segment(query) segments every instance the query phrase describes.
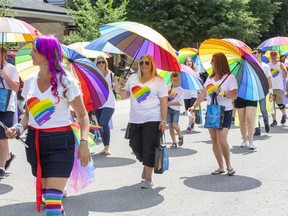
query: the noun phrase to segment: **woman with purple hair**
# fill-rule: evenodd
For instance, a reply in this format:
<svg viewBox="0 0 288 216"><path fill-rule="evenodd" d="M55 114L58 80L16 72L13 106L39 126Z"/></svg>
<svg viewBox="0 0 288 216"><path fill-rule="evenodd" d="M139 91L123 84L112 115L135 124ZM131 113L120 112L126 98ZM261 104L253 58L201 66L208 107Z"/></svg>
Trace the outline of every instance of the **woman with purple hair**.
<svg viewBox="0 0 288 216"><path fill-rule="evenodd" d="M62 197L64 188L71 173L74 161L74 155L75 139L71 128L70 111L69 106L70 104L76 113L80 126L81 135L80 145L78 151L78 157L83 167L87 166L91 159L87 141L89 129L89 118L83 103L81 93L78 85L73 78L67 75L61 65L63 58L59 41L52 35L44 35L36 38L33 47L31 54L34 65L39 65L40 69L38 74L29 78L25 83L22 91L22 95L25 99L26 105L26 110L25 115L20 122L7 130L6 134L8 138L14 138L21 135L28 128L28 132L26 142L29 147L26 150L27 161L30 163L33 175L36 177L36 198L37 210L40 211L42 197L42 193L45 200L46 208L46 215L65 215L62 203Z"/></svg>

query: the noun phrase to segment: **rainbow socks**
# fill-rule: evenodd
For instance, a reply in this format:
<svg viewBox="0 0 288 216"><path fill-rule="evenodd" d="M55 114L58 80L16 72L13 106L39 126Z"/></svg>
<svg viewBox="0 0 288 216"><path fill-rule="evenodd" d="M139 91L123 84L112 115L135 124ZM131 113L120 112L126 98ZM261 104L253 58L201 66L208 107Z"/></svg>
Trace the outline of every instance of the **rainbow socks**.
<svg viewBox="0 0 288 216"><path fill-rule="evenodd" d="M62 198L63 192L59 190L55 189L43 189L43 195L45 199L46 207L46 216L64 216L66 215L64 211L64 209L62 205Z"/></svg>

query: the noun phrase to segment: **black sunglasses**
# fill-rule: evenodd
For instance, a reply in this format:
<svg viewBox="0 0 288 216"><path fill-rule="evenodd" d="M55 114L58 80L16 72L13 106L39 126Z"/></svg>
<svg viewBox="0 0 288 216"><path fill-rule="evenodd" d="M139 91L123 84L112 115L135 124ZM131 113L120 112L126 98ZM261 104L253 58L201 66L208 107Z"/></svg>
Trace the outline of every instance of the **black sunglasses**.
<svg viewBox="0 0 288 216"><path fill-rule="evenodd" d="M255 55L259 52L252 52L252 55Z"/></svg>
<svg viewBox="0 0 288 216"><path fill-rule="evenodd" d="M143 62L145 61L141 61L140 64L141 67L145 62L145 65L149 65L151 63L148 61Z"/></svg>
<svg viewBox="0 0 288 216"><path fill-rule="evenodd" d="M97 64L102 64L100 63L105 64L105 61L97 61Z"/></svg>

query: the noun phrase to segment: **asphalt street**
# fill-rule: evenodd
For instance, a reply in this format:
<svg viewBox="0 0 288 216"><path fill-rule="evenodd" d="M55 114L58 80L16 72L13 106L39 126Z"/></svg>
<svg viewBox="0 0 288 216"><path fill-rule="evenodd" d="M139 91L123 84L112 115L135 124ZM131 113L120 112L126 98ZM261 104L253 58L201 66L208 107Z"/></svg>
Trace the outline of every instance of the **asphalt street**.
<svg viewBox="0 0 288 216"><path fill-rule="evenodd" d="M140 215L167 216L183 215L208 216L264 216L269 215L288 216L288 175L287 171L288 157L288 130L285 125L272 128L270 133L265 133L263 127L261 136L254 137L257 149L253 151L246 148L240 148L241 137L239 128L233 126L230 131L228 139L230 145L232 165L237 174L231 177L224 174L216 176L209 174L217 168L216 161L212 152L212 147L208 132L202 125L198 125L191 134L186 134L187 116L180 115L180 125L184 135L184 145L176 149L169 149L169 157L170 167L168 171L163 174L154 174L154 189L140 189L142 166L131 152L128 141L124 139L125 128L128 122L129 110L129 100L116 102L116 110L113 116L114 129L111 130L111 147L112 155L106 156L99 154L103 147L100 142L92 156L95 163L95 181L86 188L78 193L68 190L68 197L63 199L63 203L67 216L84 216L107 215L136 216ZM0 182L0 216L23 216L46 215L43 209L39 215L35 208L35 186L29 165L26 161L24 146L18 140L10 140L10 150L17 155L7 172L8 176ZM166 130L166 143L168 147L172 144L168 130ZM278 110L278 123L281 117Z"/></svg>

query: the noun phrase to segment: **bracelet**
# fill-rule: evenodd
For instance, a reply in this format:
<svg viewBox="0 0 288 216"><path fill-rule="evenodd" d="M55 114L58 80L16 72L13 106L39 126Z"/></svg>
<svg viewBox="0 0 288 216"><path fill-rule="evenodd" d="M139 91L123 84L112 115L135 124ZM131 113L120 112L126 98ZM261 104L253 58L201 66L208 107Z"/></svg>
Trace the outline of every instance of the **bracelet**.
<svg viewBox="0 0 288 216"><path fill-rule="evenodd" d="M161 120L162 123L163 121L166 125L166 120Z"/></svg>
<svg viewBox="0 0 288 216"><path fill-rule="evenodd" d="M223 90L222 91L221 89L220 94L222 97L226 97L227 96L227 92Z"/></svg>
<svg viewBox="0 0 288 216"><path fill-rule="evenodd" d="M84 141L82 142L88 142L88 140L86 139L80 139L80 142Z"/></svg>
<svg viewBox="0 0 288 216"><path fill-rule="evenodd" d="M22 124L18 123L17 122L14 126L17 130L17 135L20 136L24 133L24 128Z"/></svg>

